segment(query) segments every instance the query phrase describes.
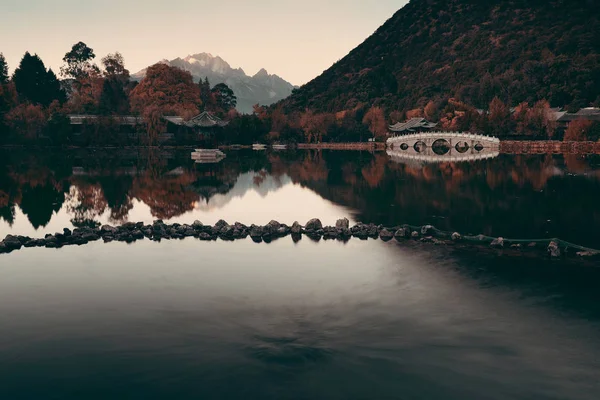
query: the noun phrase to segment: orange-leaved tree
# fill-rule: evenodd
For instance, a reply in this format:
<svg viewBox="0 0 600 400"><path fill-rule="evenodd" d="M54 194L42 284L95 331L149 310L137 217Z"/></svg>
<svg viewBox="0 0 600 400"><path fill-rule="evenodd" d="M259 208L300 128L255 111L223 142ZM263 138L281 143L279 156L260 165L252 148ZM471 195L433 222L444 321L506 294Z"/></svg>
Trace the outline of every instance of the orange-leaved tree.
<svg viewBox="0 0 600 400"><path fill-rule="evenodd" d="M587 135L588 130L592 127L592 121L586 120L575 120L570 123L565 133L563 141L584 141L588 140Z"/></svg>
<svg viewBox="0 0 600 400"><path fill-rule="evenodd" d="M201 103L199 87L193 81L192 76L189 72L163 64L157 64L148 68L145 78L136 87L131 93L130 100L132 110L143 116L147 120L149 127L150 142L153 142L155 138L163 128L162 116L169 115L176 115L188 119L198 114Z"/></svg>
<svg viewBox="0 0 600 400"><path fill-rule="evenodd" d="M381 107L373 106L368 111L365 115L363 119L363 124L367 125L369 130L375 138L385 138L388 133L388 125L386 121L384 113Z"/></svg>

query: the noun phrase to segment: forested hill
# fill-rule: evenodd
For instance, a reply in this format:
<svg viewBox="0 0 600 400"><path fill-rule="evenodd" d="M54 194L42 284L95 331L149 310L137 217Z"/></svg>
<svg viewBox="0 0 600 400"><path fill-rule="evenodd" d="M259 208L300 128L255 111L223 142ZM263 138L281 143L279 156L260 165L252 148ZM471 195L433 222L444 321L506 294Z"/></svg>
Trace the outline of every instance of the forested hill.
<svg viewBox="0 0 600 400"><path fill-rule="evenodd" d="M430 100L444 100L452 97L479 108L486 108L495 95L507 104L514 105L524 101L533 102L545 98L553 106L577 108L600 103L600 0L412 0L363 43L321 75L301 88L281 103L286 111L310 109L320 112L342 111L354 108L361 103L380 105L389 110L407 110L423 106Z"/></svg>

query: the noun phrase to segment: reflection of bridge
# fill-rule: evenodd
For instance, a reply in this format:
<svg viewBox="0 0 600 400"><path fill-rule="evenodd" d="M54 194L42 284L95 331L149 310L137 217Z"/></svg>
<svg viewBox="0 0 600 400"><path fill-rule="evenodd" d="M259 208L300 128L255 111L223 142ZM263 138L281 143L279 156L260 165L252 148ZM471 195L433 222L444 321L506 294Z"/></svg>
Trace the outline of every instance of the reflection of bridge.
<svg viewBox="0 0 600 400"><path fill-rule="evenodd" d="M420 133L391 137L387 142L388 149L387 153L393 160L403 162L409 161L426 162L456 162L480 160L484 159L493 158L499 155L500 140L494 137L466 133L450 132L432 132L430 133Z"/></svg>

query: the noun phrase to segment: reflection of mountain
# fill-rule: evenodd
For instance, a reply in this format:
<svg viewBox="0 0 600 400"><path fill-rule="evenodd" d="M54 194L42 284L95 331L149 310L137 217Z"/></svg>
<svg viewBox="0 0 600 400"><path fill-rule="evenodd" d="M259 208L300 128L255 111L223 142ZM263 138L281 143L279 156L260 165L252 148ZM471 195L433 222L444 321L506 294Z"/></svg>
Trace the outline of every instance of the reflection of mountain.
<svg viewBox="0 0 600 400"><path fill-rule="evenodd" d="M197 209L205 211L209 210L220 209L224 207L234 199L244 197L248 192L253 191L257 193L262 197L266 197L271 192L273 192L285 185L291 183L291 179L287 176L281 177L275 177L267 174L263 171L258 172L250 172L241 174L234 185L226 190L212 192L210 196L204 196L204 201L200 201L196 206Z"/></svg>

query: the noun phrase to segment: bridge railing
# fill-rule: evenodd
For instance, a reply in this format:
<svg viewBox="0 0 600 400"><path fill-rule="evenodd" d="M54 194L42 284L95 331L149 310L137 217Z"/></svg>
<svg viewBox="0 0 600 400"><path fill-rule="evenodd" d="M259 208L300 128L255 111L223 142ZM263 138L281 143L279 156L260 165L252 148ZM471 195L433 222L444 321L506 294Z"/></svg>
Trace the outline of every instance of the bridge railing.
<svg viewBox="0 0 600 400"><path fill-rule="evenodd" d="M388 143L392 143L409 140L439 139L451 139L476 140L495 143L499 145L500 141L498 138L491 136L474 134L467 132L453 132L435 131L437 132L417 133L402 135L396 135L388 139Z"/></svg>

